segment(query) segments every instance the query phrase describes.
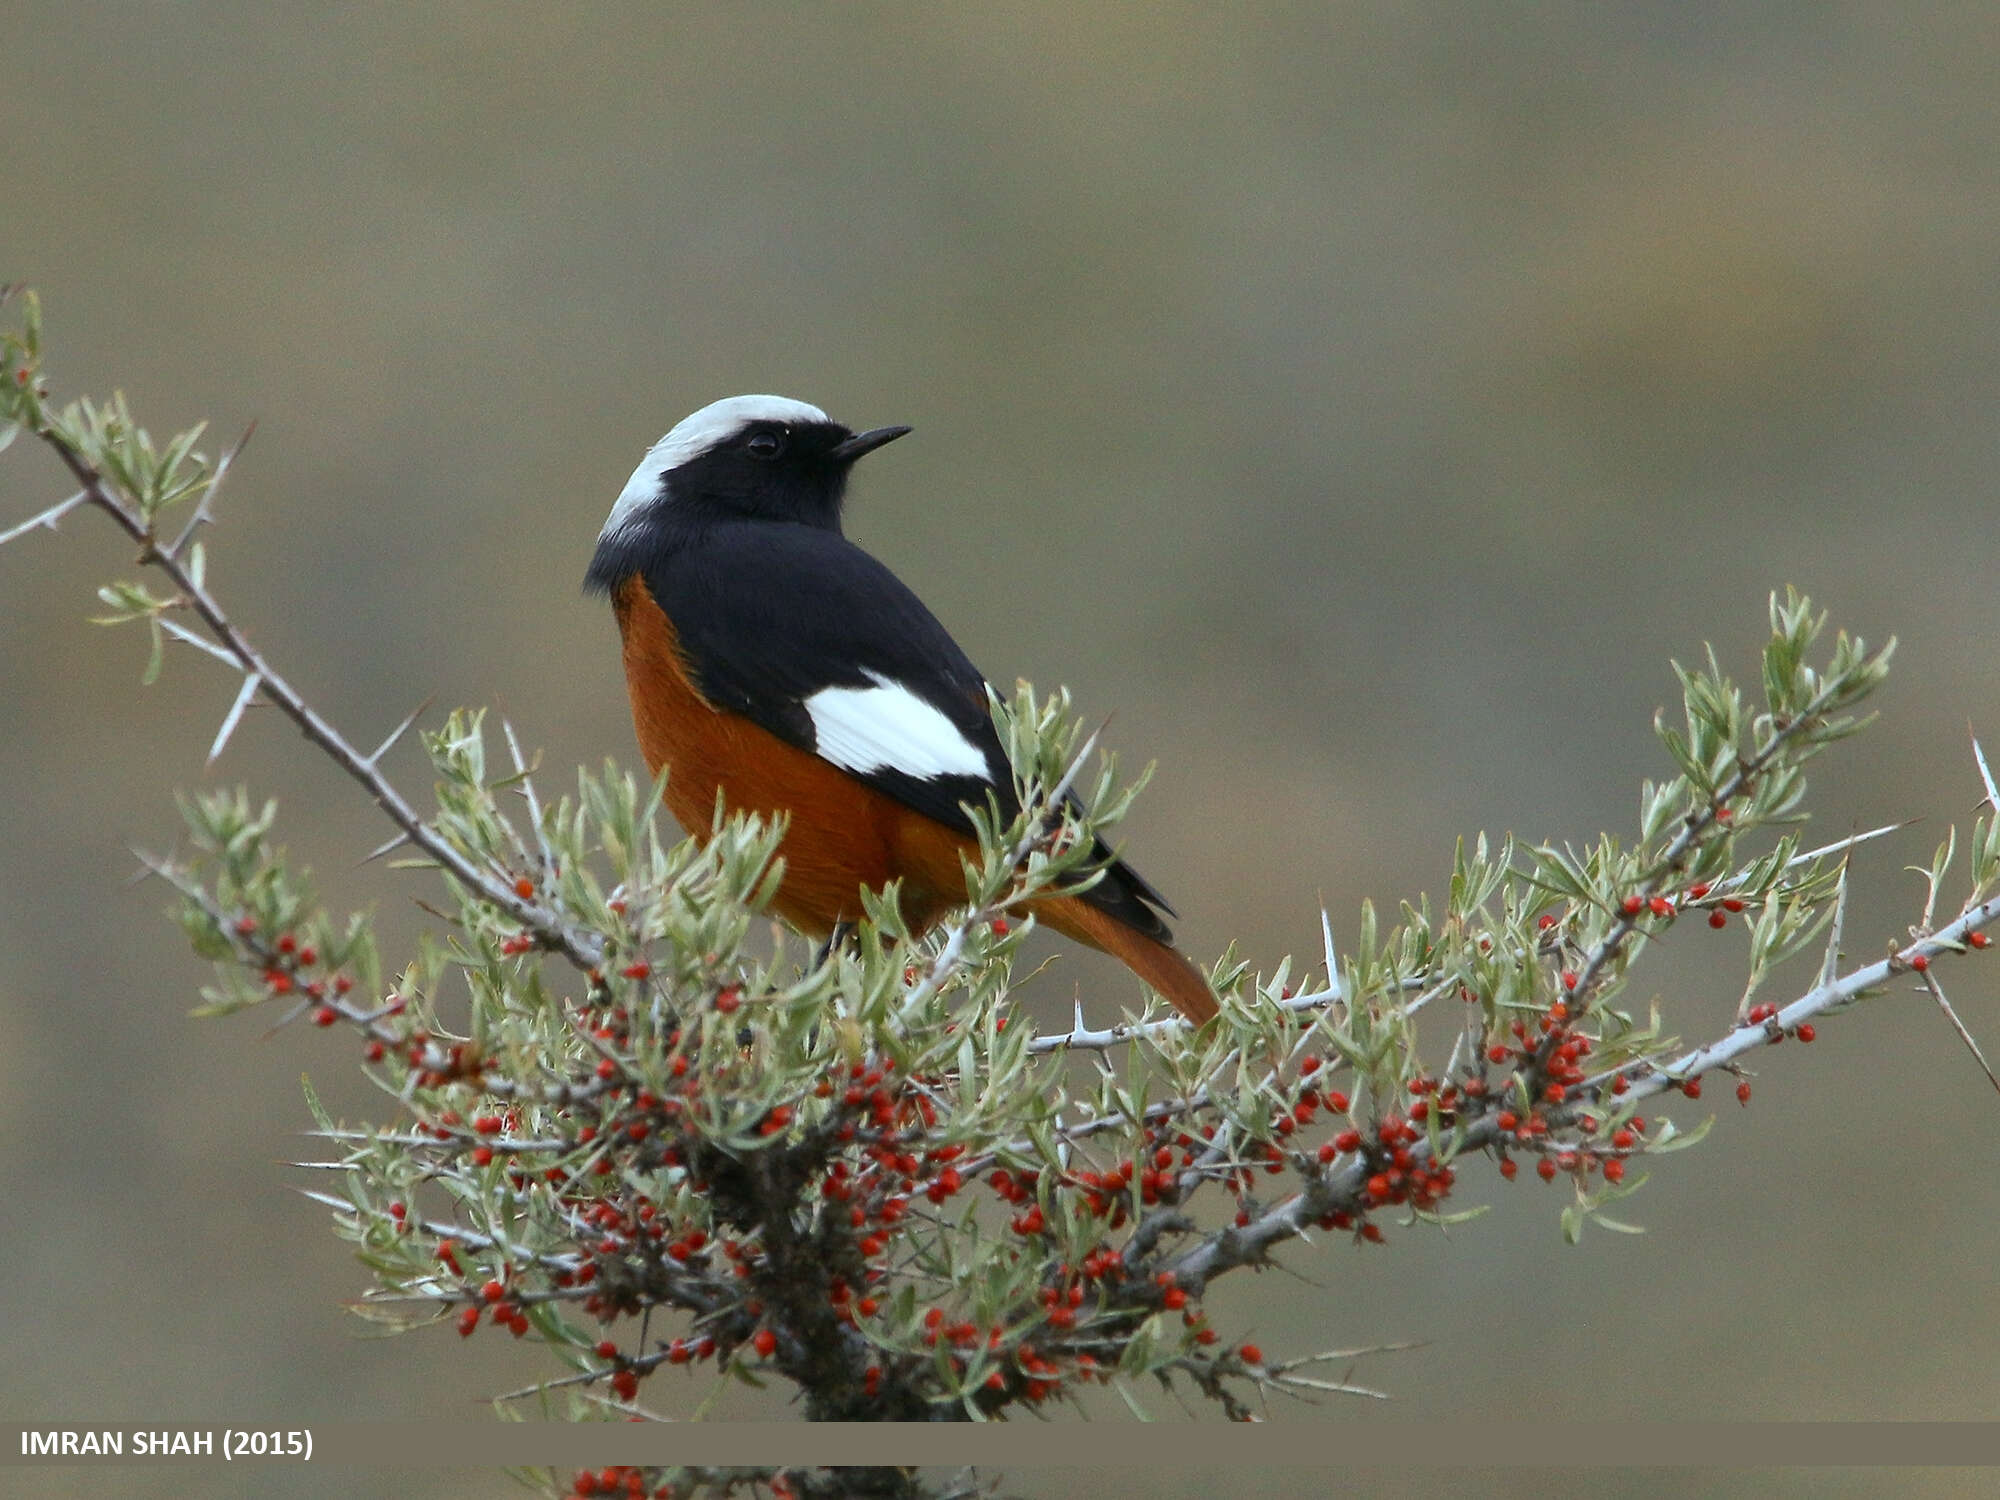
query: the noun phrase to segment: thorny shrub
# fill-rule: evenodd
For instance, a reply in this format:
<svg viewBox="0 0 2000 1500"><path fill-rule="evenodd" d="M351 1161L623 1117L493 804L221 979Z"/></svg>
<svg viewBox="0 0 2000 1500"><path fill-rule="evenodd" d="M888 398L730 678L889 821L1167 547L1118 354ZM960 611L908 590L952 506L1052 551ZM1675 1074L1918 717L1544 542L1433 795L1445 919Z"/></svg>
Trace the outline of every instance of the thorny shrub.
<svg viewBox="0 0 2000 1500"><path fill-rule="evenodd" d="M1642 1184L1641 1163L1697 1140L1662 1111L1753 1048L1814 1037L1815 1019L1943 956L1984 947L2000 884L2000 835L1987 815L1972 830L1969 886L1950 921L1933 920L1957 841L1940 848L1915 938L1875 965L1840 969L1846 842L1802 851L1806 763L1847 733L1888 663L1793 594L1773 601L1755 703L1708 656L1680 673L1682 721L1657 726L1675 774L1642 787L1637 837L1572 847L1460 845L1441 911L1422 901L1386 925L1368 908L1341 953L1330 934L1311 971L1256 973L1231 951L1212 970L1224 1014L1198 1035L1173 1018L1039 1037L1009 994L1033 896L1090 882L1089 851L1132 801L1110 762L1091 763L1064 693L993 703L1024 811L1005 827L986 809L964 914L923 938L904 930L892 890L871 899L855 939L818 958L761 940L780 829L721 812L706 843L661 834L658 791L611 767L544 801L509 731L502 765L479 713L454 713L425 741L437 778L435 808L422 817L244 641L206 585L199 530L219 481L186 433L157 448L123 403L49 405L33 298L0 352L0 439L25 430L48 444L84 488L2 540L89 503L129 532L170 593L123 581L103 590L113 620L144 621L156 645L186 640L235 668L244 683L216 747L255 693L276 703L371 792L450 900L434 938L388 983L366 918L333 919L271 839L275 808L234 790L184 800L194 854L151 864L179 892L178 921L217 973L205 1014L266 1006L351 1035L385 1105L378 1122L342 1124L310 1101L329 1151L320 1194L373 1278L359 1309L374 1320L540 1340L567 1369L529 1394L572 1414L640 1413L650 1382L691 1371L794 1384L816 1420L987 1418L1055 1404L1089 1384L1178 1384L1242 1418L1259 1392L1341 1389L1308 1354L1267 1353L1216 1328L1202 1302L1213 1280L1317 1229L1374 1243L1399 1227L1465 1218L1463 1178L1478 1167L1565 1183L1562 1223L1572 1236ZM1622 1003L1631 970L1662 932L1689 921L1747 930L1750 966L1738 1026L1692 1050ZM569 1493L694 1493L694 1478L582 1470ZM1783 1006L1757 997L1775 968L1832 932L1814 983ZM1435 1002L1455 1011L1443 1043L1423 1042L1416 1018ZM192 501L195 514L166 542L163 517ZM810 1483L762 1473L776 1494Z"/></svg>

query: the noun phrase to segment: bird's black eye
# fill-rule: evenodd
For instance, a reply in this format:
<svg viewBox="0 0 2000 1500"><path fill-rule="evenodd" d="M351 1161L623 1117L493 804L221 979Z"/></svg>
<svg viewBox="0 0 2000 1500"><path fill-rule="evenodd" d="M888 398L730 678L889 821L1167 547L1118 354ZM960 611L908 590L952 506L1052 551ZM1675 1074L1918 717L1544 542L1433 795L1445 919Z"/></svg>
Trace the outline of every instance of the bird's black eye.
<svg viewBox="0 0 2000 1500"><path fill-rule="evenodd" d="M751 455L763 459L773 459L783 451L785 444L783 435L775 432L763 431L753 435L747 440L746 448Z"/></svg>

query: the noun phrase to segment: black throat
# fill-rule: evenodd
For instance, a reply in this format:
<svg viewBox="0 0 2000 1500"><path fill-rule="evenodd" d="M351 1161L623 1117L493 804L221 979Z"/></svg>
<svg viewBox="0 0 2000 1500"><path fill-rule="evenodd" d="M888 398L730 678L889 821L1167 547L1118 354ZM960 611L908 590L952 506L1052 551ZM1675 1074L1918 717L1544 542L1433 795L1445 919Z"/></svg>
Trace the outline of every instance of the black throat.
<svg viewBox="0 0 2000 1500"><path fill-rule="evenodd" d="M616 530L600 537L585 576L584 588L587 593L609 593L627 578L681 552L698 548L719 529L761 525L798 526L842 536L840 511L837 493L828 506L785 513L758 514L732 504L720 504L702 497L663 499L632 516Z"/></svg>

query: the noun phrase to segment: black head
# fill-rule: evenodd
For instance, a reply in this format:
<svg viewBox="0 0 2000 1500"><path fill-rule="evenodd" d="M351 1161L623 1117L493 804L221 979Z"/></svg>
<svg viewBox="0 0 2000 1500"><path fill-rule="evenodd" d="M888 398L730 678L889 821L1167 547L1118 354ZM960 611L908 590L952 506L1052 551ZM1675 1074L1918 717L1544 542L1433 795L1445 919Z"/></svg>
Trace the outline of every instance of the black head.
<svg viewBox="0 0 2000 1500"><path fill-rule="evenodd" d="M732 517L811 525L839 531L841 502L851 465L862 455L910 431L907 427L885 427L857 434L807 403L766 395L744 395L715 402L684 419L649 450L616 501L602 531L588 583L608 587L652 541L685 525Z"/></svg>

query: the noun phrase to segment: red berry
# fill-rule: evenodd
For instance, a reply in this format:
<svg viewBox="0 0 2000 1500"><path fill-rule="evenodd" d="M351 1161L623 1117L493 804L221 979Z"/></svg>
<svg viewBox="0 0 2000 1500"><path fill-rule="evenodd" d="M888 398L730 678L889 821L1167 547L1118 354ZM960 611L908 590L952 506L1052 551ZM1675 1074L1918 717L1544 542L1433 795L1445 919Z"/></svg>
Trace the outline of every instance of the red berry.
<svg viewBox="0 0 2000 1500"><path fill-rule="evenodd" d="M1699 1099L1701 1095L1701 1081L1697 1078L1690 1078L1682 1083L1680 1087L1685 1097L1692 1099Z"/></svg>
<svg viewBox="0 0 2000 1500"><path fill-rule="evenodd" d="M1733 913L1741 913L1745 908L1744 900L1734 897L1725 897L1721 904L1726 911Z"/></svg>
<svg viewBox="0 0 2000 1500"><path fill-rule="evenodd" d="M1919 953L1911 959L1911 968L1919 973L1926 972L1929 966L1929 959L1927 955Z"/></svg>
<svg viewBox="0 0 2000 1500"><path fill-rule="evenodd" d="M777 1337L774 1331L768 1328L760 1328L755 1334L752 1341L755 1350L761 1357L768 1358L774 1353L777 1346Z"/></svg>
<svg viewBox="0 0 2000 1500"><path fill-rule="evenodd" d="M1514 1158L1503 1158L1499 1165L1499 1170L1503 1178L1512 1181L1516 1175L1518 1168Z"/></svg>
<svg viewBox="0 0 2000 1500"><path fill-rule="evenodd" d="M643 980L649 977L651 971L648 963L641 961L626 966L621 972L625 978L636 980Z"/></svg>
<svg viewBox="0 0 2000 1500"><path fill-rule="evenodd" d="M1537 1168L1538 1175L1545 1181L1552 1181L1557 1174L1556 1164L1553 1160L1545 1156L1538 1161Z"/></svg>
<svg viewBox="0 0 2000 1500"><path fill-rule="evenodd" d="M1603 1175L1606 1181L1614 1184L1620 1182L1625 1174L1626 1164L1624 1160L1617 1158L1610 1158L1603 1162L1602 1167Z"/></svg>
<svg viewBox="0 0 2000 1500"><path fill-rule="evenodd" d="M535 886L532 880L524 876L517 879L514 888L517 895L524 900L533 898L535 891Z"/></svg>
<svg viewBox="0 0 2000 1500"><path fill-rule="evenodd" d="M1006 918L1000 917L993 920L991 924L991 930L996 937L1006 937L1010 930L1010 924Z"/></svg>
<svg viewBox="0 0 2000 1500"><path fill-rule="evenodd" d="M494 1303L500 1301L504 1295L505 1290L502 1282L496 1279L491 1279L486 1282L481 1289L481 1297L488 1303Z"/></svg>
<svg viewBox="0 0 2000 1500"><path fill-rule="evenodd" d="M1240 1350L1240 1356L1244 1362L1251 1364L1263 1364L1263 1354L1258 1345L1245 1343Z"/></svg>
<svg viewBox="0 0 2000 1500"><path fill-rule="evenodd" d="M338 1018L337 1014L330 1006L318 1006L312 1013L313 1024L322 1028L332 1026Z"/></svg>
<svg viewBox="0 0 2000 1500"><path fill-rule="evenodd" d="M477 1327L481 1310L476 1306L468 1306L461 1310L457 1320L457 1327L461 1337L469 1337Z"/></svg>
<svg viewBox="0 0 2000 1500"><path fill-rule="evenodd" d="M595 1351L601 1358L608 1359L616 1358L619 1352L619 1347L615 1341L606 1338L598 1343Z"/></svg>
<svg viewBox="0 0 2000 1500"><path fill-rule="evenodd" d="M1544 913L1538 920L1537 927L1544 932L1555 926L1558 920L1554 913Z"/></svg>
<svg viewBox="0 0 2000 1500"><path fill-rule="evenodd" d="M1708 918L1708 924L1711 928L1718 929L1726 927L1728 918L1722 910L1716 910L1711 912Z"/></svg>
<svg viewBox="0 0 2000 1500"><path fill-rule="evenodd" d="M636 1397L638 1386L638 1377L631 1369L621 1369L613 1375L610 1382L615 1393L623 1400L630 1401Z"/></svg>
<svg viewBox="0 0 2000 1500"><path fill-rule="evenodd" d="M1738 1084L1736 1091L1736 1096L1740 1104L1748 1105L1752 1092L1750 1082L1744 1081Z"/></svg>
<svg viewBox="0 0 2000 1500"><path fill-rule="evenodd" d="M1672 917L1674 910L1672 903L1664 897L1654 896L1648 902L1649 908L1654 916L1662 918Z"/></svg>
<svg viewBox="0 0 2000 1500"><path fill-rule="evenodd" d="M1635 894L1630 894L1623 898L1621 908L1626 916L1635 916L1643 909L1644 903L1641 897Z"/></svg>
<svg viewBox="0 0 2000 1500"><path fill-rule="evenodd" d="M1699 900L1706 896L1710 888L1707 882L1698 882L1688 888L1687 895L1690 899Z"/></svg>
<svg viewBox="0 0 2000 1500"><path fill-rule="evenodd" d="M1612 1135L1612 1145L1616 1148L1622 1150L1631 1148L1635 1142L1635 1137L1631 1129L1621 1128Z"/></svg>
<svg viewBox="0 0 2000 1500"><path fill-rule="evenodd" d="M1968 944L1975 949L1984 949L1989 945L1990 939L1985 932L1974 932L1968 935Z"/></svg>
<svg viewBox="0 0 2000 1500"><path fill-rule="evenodd" d="M1816 1038L1816 1028L1810 1023L1802 1023L1795 1029L1795 1034L1798 1040L1803 1043L1810 1043Z"/></svg>
<svg viewBox="0 0 2000 1500"><path fill-rule="evenodd" d="M1172 1287L1167 1290L1162 1298L1163 1306L1169 1310L1178 1310L1183 1308L1187 1301L1187 1295L1185 1291L1177 1287Z"/></svg>

